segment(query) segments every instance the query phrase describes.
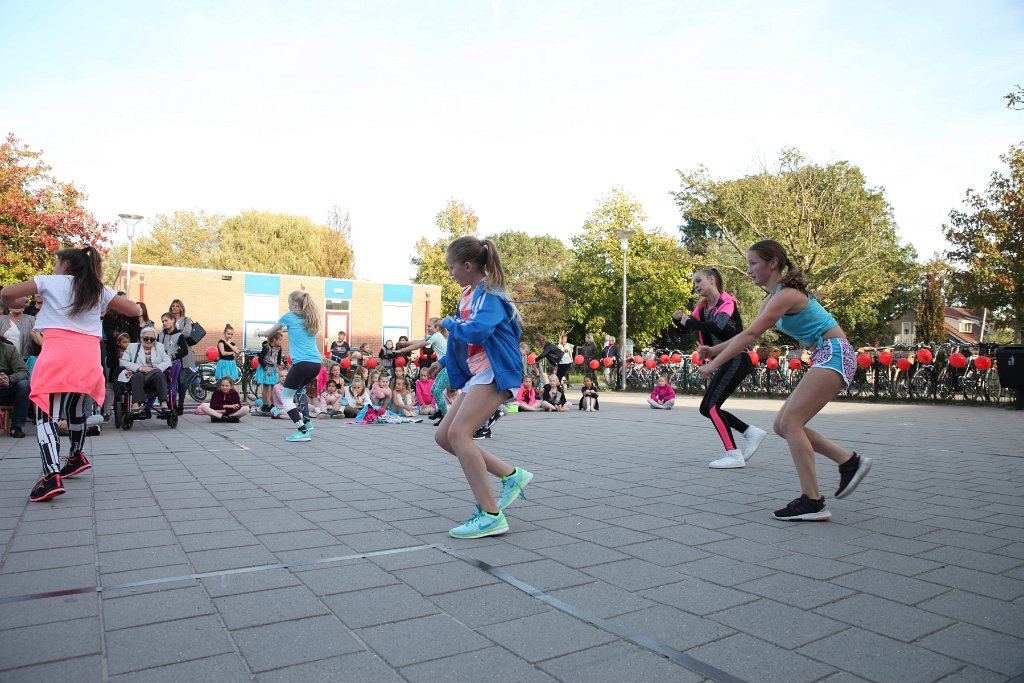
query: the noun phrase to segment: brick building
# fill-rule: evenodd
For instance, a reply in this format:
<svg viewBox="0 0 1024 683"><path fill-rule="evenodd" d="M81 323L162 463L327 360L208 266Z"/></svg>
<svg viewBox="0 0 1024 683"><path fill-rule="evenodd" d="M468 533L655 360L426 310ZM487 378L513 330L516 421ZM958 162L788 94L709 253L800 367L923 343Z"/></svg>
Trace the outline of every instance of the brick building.
<svg viewBox="0 0 1024 683"><path fill-rule="evenodd" d="M287 297L291 291L302 290L310 293L324 314L326 328L321 334L322 347L327 349L340 331L345 331L353 348L368 341L375 354L387 339L397 340L401 334L413 339L424 336L426 319L440 312L441 289L438 285L394 284L303 276L131 264L131 298L146 303L151 318L159 323L159 316L167 311L172 300L179 299L184 303L188 317L201 323L209 334L196 348L203 349L216 343L226 323L235 327L235 338L251 350L260 348L262 341L254 332L270 327L287 309ZM126 267L122 265L114 284L115 289L126 291Z"/></svg>

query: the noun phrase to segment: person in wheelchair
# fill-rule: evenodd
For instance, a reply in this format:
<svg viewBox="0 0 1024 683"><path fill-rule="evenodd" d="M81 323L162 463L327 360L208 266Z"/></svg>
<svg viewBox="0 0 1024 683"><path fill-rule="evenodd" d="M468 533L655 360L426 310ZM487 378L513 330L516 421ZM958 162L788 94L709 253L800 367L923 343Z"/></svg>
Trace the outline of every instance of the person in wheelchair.
<svg viewBox="0 0 1024 683"><path fill-rule="evenodd" d="M143 406L151 395L158 398L160 407L158 415L159 419L165 419L171 410L168 405L168 388L166 372L171 366L172 362L163 345L156 343L157 334L154 328L147 326L140 332L140 342L129 344L121 358L121 367L130 374L129 383L132 397L131 412L136 417L148 417Z"/></svg>

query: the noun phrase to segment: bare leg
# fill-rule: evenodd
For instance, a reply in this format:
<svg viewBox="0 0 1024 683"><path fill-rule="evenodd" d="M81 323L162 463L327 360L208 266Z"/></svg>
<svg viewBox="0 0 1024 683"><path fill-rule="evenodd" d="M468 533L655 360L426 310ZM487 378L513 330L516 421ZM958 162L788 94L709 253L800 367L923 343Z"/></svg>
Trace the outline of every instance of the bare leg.
<svg viewBox="0 0 1024 683"><path fill-rule="evenodd" d="M224 414L215 410L211 407L210 403L203 403L199 406L199 410L204 414L212 417L221 418L225 415Z"/></svg>
<svg viewBox="0 0 1024 683"><path fill-rule="evenodd" d="M495 384L475 385L466 393L461 394L450 408L435 433L435 441L440 446L457 457L477 502L485 512L497 513L498 509L487 474L502 477L512 474L515 469L495 456L481 449L471 437L479 427L503 403L503 396L498 393Z"/></svg>
<svg viewBox="0 0 1024 683"><path fill-rule="evenodd" d="M814 454L816 449L805 426L842 388L843 381L839 374L827 368L811 368L785 403L774 421L775 432L787 440L799 478L802 493L815 500L822 498L817 481ZM846 452L815 432L817 438L822 440L817 445L833 454Z"/></svg>

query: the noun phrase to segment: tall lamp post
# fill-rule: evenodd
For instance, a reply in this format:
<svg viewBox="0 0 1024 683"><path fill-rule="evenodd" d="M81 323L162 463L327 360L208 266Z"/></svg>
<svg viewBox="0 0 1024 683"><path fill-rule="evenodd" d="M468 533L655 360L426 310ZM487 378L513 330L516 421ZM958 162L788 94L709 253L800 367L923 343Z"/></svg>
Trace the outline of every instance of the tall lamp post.
<svg viewBox="0 0 1024 683"><path fill-rule="evenodd" d="M626 387L626 375L625 350L627 330L627 255L629 238L635 234L635 231L630 229L618 229L614 232L619 237L623 256L622 304L622 313L621 336L619 347L620 373L620 388L624 391Z"/></svg>
<svg viewBox="0 0 1024 683"><path fill-rule="evenodd" d="M144 216L136 214L123 213L118 216L126 225L129 244L127 260L127 275L125 289L125 295L130 300L131 270L133 240L136 226L138 222L142 220Z"/></svg>

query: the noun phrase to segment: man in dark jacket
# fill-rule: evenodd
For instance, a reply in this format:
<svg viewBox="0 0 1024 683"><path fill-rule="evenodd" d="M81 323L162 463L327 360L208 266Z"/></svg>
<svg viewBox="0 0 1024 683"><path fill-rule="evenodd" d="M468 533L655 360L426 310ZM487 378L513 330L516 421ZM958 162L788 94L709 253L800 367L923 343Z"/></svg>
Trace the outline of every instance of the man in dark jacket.
<svg viewBox="0 0 1024 683"><path fill-rule="evenodd" d="M549 365L548 370L548 374L555 373L562 358L563 352L558 346L540 334L535 335L535 343L541 350L538 357L547 361ZM546 383L546 377L545 380L542 384Z"/></svg>
<svg viewBox="0 0 1024 683"><path fill-rule="evenodd" d="M29 404L29 393L30 387L28 370L19 350L12 345L8 340L0 338L0 405L13 405L6 427L10 436L14 438L23 438L25 434L23 429L27 416Z"/></svg>

